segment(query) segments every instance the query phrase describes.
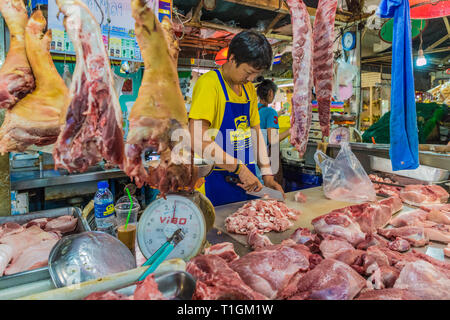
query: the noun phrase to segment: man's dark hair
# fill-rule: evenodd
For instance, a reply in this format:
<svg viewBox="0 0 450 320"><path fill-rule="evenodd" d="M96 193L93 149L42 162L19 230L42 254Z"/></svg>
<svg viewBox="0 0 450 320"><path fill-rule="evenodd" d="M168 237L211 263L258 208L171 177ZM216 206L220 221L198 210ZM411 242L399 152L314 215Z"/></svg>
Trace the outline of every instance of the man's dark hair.
<svg viewBox="0 0 450 320"><path fill-rule="evenodd" d="M277 86L273 81L266 79L256 86L257 88L257 94L260 100L262 100L267 101L268 95L270 91L271 90L272 90L274 95L276 94L277 90Z"/></svg>
<svg viewBox="0 0 450 320"><path fill-rule="evenodd" d="M256 69L261 70L270 68L272 61L272 49L270 44L264 35L253 31L242 31L235 36L230 43L228 57L232 54L234 55L237 66L243 63L247 63Z"/></svg>

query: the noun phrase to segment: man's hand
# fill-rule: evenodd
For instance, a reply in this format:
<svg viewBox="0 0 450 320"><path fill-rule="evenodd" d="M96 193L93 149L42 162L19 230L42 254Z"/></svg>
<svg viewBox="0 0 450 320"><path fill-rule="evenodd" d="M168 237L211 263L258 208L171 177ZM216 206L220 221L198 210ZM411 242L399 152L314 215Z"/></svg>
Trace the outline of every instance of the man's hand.
<svg viewBox="0 0 450 320"><path fill-rule="evenodd" d="M283 198L286 198L284 191L280 185L275 181L273 176L269 175L265 175L267 176L263 176L264 185L267 187L277 190L281 192L283 196Z"/></svg>
<svg viewBox="0 0 450 320"><path fill-rule="evenodd" d="M257 177L244 165L243 164L241 170L239 174L239 178L242 183L238 183L237 185L242 188L248 192L253 192L251 191L257 192L261 190L263 186Z"/></svg>

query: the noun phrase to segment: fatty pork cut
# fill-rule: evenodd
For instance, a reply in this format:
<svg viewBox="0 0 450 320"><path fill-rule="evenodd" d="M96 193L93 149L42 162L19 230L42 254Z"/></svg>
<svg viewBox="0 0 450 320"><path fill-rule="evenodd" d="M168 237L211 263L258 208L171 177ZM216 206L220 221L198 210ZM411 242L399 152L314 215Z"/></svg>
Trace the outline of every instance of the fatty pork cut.
<svg viewBox="0 0 450 320"><path fill-rule="evenodd" d="M25 29L27 24L28 18L25 6L23 0L2 0L0 3L0 11L2 16L5 20L9 30L10 36L10 47L6 58L0 70L0 108L11 108L21 99L34 89L35 84L32 71L28 62L25 47Z"/></svg>
<svg viewBox="0 0 450 320"><path fill-rule="evenodd" d="M153 13L146 5L146 0L132 0L132 15L136 21L135 28L137 40L143 56L145 68L142 82L137 99L129 115L130 129L125 147L126 159L124 170L135 182L139 188L145 183L160 190L163 195L170 191L174 192L184 188L193 189L196 181L194 167L174 150L175 142L171 139L176 130L182 135L187 132L187 116L181 91L178 84L179 82L176 67L176 58L178 51L169 34L171 28L167 27L168 21L164 21L167 26L163 28ZM142 161L142 153L149 149L156 150L160 156L159 166L145 168Z"/></svg>
<svg viewBox="0 0 450 320"><path fill-rule="evenodd" d="M328 137L330 132L330 119L331 117L330 110L332 95L333 71L334 51L333 53L334 35L334 26L337 4L337 0L319 0L314 22L313 35L314 48L313 61L313 65L314 83L318 106L319 120L323 137Z"/></svg>
<svg viewBox="0 0 450 320"><path fill-rule="evenodd" d="M50 53L51 31L43 32L46 26L46 21L41 11L39 10L33 13L26 27L25 37L26 51L36 82L36 89L21 100L6 112L4 121L0 129L0 153L15 151L20 152L25 150L31 145L35 145L42 146L54 143L57 139L60 132L60 126L59 121L61 113L68 101L68 90L55 67Z"/></svg>
<svg viewBox="0 0 450 320"><path fill-rule="evenodd" d="M85 171L89 166L94 165L103 159L111 164L122 165L124 158L124 141L122 127L122 114L118 98L114 88L112 73L108 57L99 26L94 17L85 4L80 0L55 0L64 17L64 25L70 39L74 45L76 53L76 64L70 88L70 102L62 114L61 121L61 131L54 149L53 155L56 168L60 167L72 172L76 171L81 172Z"/></svg>
<svg viewBox="0 0 450 320"><path fill-rule="evenodd" d="M290 11L293 29L293 47L292 51L293 61L294 85L294 91L292 99L291 128L291 135L290 140L291 144L295 146L301 158L306 151L308 136L311 124L312 116L312 107L311 103L313 80L312 70L313 66L313 46L312 29L310 21L310 16L305 5L302 0L287 0Z"/></svg>

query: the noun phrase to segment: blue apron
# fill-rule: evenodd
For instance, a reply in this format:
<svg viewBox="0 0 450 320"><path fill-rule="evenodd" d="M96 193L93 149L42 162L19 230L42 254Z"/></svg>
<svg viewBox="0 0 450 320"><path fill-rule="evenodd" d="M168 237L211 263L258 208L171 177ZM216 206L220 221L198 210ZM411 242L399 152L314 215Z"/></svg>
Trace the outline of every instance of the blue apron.
<svg viewBox="0 0 450 320"><path fill-rule="evenodd" d="M255 173L255 164L250 127L250 101L244 86L242 86L247 99L247 103L236 103L230 102L226 87L220 71L215 70L221 84L226 101L223 120L215 141L225 152L243 162L254 175ZM235 202L248 200L257 198L246 194L245 190L232 183L225 181L225 176L239 177L221 168L216 167L210 175L205 180L205 193L214 206Z"/></svg>

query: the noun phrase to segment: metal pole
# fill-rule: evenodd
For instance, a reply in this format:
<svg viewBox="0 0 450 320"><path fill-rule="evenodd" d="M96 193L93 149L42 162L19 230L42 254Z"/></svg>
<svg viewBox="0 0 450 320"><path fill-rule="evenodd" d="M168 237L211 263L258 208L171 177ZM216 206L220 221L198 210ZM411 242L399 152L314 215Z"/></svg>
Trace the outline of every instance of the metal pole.
<svg viewBox="0 0 450 320"><path fill-rule="evenodd" d="M4 216L11 215L11 205L10 182L9 152L4 155L0 155L0 216ZM3 63L5 59L6 55L6 45L5 36L4 19L0 16L0 68ZM0 126L4 120L5 111L3 108L0 112Z"/></svg>
<svg viewBox="0 0 450 320"><path fill-rule="evenodd" d="M361 87L361 32L359 29L359 23L356 28L356 39L355 58L354 65L356 65L359 71L355 78L355 99L353 104L351 110L357 114L356 121L356 128L359 129L360 125L360 115L362 110Z"/></svg>

